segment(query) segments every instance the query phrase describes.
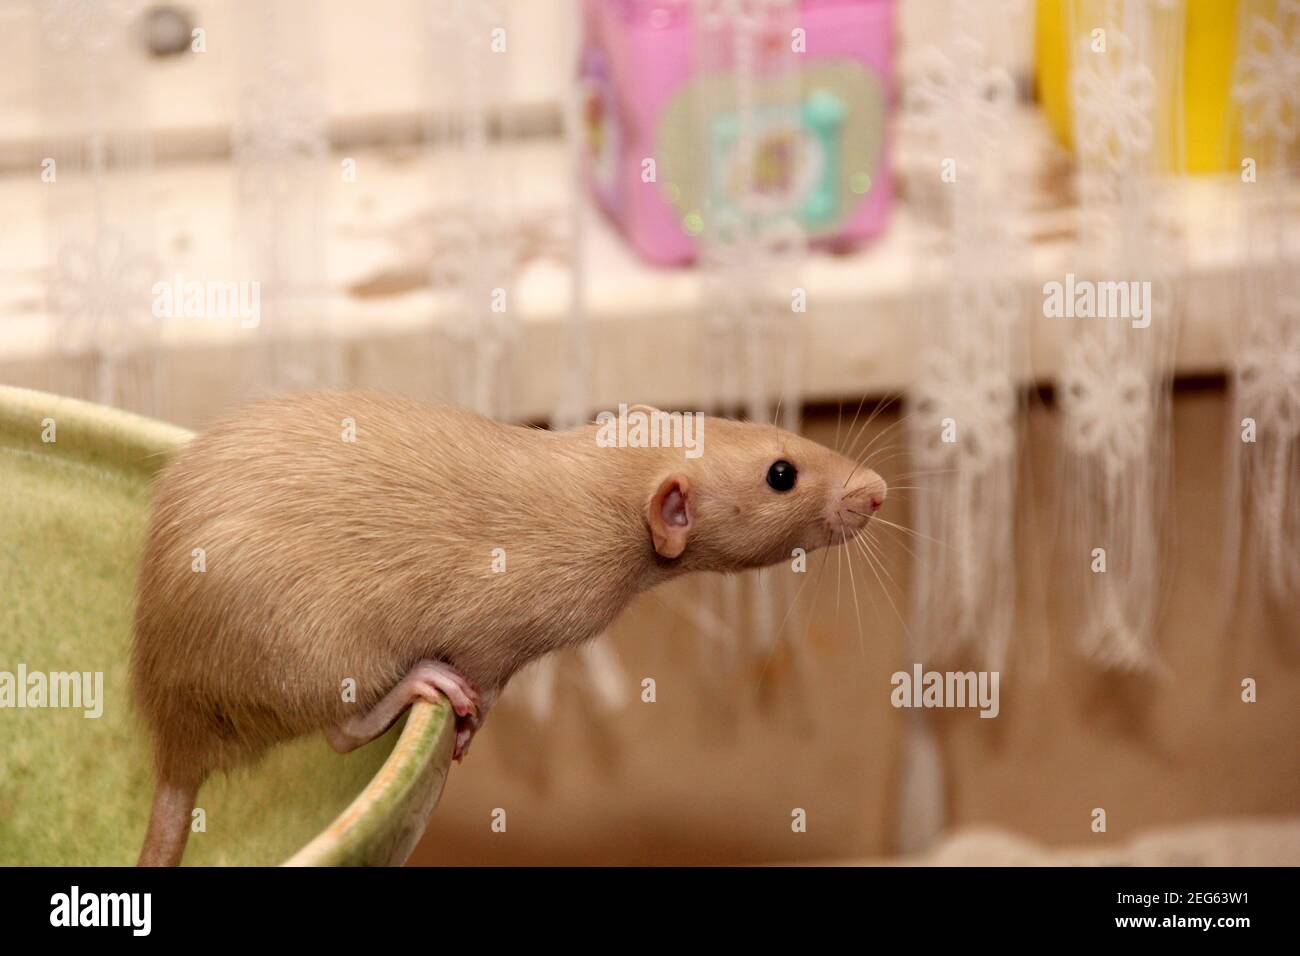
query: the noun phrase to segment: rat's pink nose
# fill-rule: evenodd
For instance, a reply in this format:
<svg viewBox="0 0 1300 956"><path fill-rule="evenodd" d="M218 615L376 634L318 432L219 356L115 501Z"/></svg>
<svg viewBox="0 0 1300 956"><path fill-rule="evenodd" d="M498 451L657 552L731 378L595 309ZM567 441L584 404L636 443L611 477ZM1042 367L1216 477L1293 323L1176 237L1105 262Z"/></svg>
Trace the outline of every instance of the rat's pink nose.
<svg viewBox="0 0 1300 956"><path fill-rule="evenodd" d="M850 480L851 484L837 495L834 499L836 503L830 514L830 524L860 530L882 505L886 496L886 484L880 476L870 471L855 473Z"/></svg>
<svg viewBox="0 0 1300 956"><path fill-rule="evenodd" d="M870 473L868 479L861 487L861 493L868 503L871 512L875 512L883 505L887 491L887 485L883 478L874 473Z"/></svg>

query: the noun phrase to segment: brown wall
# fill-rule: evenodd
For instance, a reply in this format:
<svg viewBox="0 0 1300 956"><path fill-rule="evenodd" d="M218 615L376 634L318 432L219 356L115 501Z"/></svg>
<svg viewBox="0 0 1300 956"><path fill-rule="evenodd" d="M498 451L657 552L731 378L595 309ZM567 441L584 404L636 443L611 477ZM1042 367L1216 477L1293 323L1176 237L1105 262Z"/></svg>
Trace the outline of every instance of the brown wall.
<svg viewBox="0 0 1300 956"><path fill-rule="evenodd" d="M860 636L846 564L837 583L837 554L831 553L810 627L788 627L785 640L804 648L796 661L783 652L736 667L710 665L708 640L688 621L691 604L717 598L718 582L685 582L642 599L617 626L613 638L627 670L629 704L617 714L603 713L582 686L581 671L566 661L554 720L540 726L517 701L498 705L466 762L456 769L413 864L723 863L881 856L893 852L895 797L908 712L890 707L890 674L910 666L902 626L860 558L852 568L863 624ZM950 824L994 824L1051 844L1130 840L1141 828L1220 817L1297 814L1300 803L1300 612L1270 608L1248 591L1222 629L1229 587L1222 579L1227 407L1219 388L1180 391L1175 402L1174 535L1165 557L1169 595L1159 636L1165 676L1123 675L1083 660L1069 640L1060 595L1069 584L1056 563L1060 487L1052 412L1036 403L1030 411L1017 550L1021 589L1018 642L1050 651L1042 669L1014 661L1002 674L1000 718L980 720L973 711L930 711L947 772L947 811ZM909 555L893 538L884 544L893 600L905 615ZM834 414L811 417L808 433L832 444L837 423ZM1247 675L1258 680L1259 702L1240 701L1240 680ZM1090 833L1091 809L1107 809L1108 833ZM639 702L640 679L657 680L658 702ZM907 504L895 497L883 514L908 525ZM791 810L807 810L807 833L791 833ZM491 813L506 809L507 832L491 832ZM886 477L909 470L902 458L883 466ZM872 431L896 422L887 412ZM783 615L790 595L779 595Z"/></svg>

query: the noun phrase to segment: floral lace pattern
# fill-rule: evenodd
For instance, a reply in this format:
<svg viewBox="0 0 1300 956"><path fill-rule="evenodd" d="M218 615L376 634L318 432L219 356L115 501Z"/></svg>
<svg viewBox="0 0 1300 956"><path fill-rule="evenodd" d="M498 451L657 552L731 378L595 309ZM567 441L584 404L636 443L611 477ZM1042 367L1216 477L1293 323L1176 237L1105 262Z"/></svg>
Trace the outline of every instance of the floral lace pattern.
<svg viewBox="0 0 1300 956"><path fill-rule="evenodd" d="M913 394L913 406L918 419L915 449L921 466L932 469L962 467L980 475L985 474L1014 451L1016 442L1016 396L1012 381L1004 370L961 361L952 352L931 348L923 353ZM952 421L952 441L946 440L944 420Z"/></svg>
<svg viewBox="0 0 1300 956"><path fill-rule="evenodd" d="M936 169L941 161L951 158L957 161L959 178L963 175L988 176L996 172L989 167L1005 162L998 154L998 147L1005 143L1010 113L1016 102L1015 81L1006 69L990 64L983 44L970 36L960 36L944 49L930 47L920 56L921 70L905 92L906 121L922 148L926 164Z"/></svg>
<svg viewBox="0 0 1300 956"><path fill-rule="evenodd" d="M936 224L934 240L941 257L935 275L942 283L918 317L919 359L908 391L910 447L920 473L912 520L920 534L912 578L912 651L921 659L943 659L971 647L990 668L1002 667L1010 645L1015 566L1012 534L1020 406L1013 371L1013 344L1024 339L1025 298L1013 265L1023 256L1020 241L1007 224L1019 220L1020 189L1005 152L1017 98L1012 74L990 54L997 24L1022 11L1015 3L945 5L947 30L917 56L919 68L904 96L900 123L911 137L917 167L909 178L925 221Z"/></svg>
<svg viewBox="0 0 1300 956"><path fill-rule="evenodd" d="M1090 162L1100 163L1117 172L1129 170L1146 157L1152 147L1154 128L1151 114L1154 102L1155 80L1150 67L1136 55L1132 41L1118 29L1107 32L1107 44L1105 52L1094 52L1086 40L1078 45L1072 77L1072 94L1077 114L1075 127L1080 154Z"/></svg>
<svg viewBox="0 0 1300 956"><path fill-rule="evenodd" d="M1239 22L1237 64L1233 95L1241 114L1242 153L1258 160L1259 181L1241 185L1246 240L1256 257L1270 267L1249 285L1237 324L1239 332L1234 371L1234 426L1241 428L1240 441L1233 441L1237 483L1227 504L1235 519L1228 548L1231 577L1261 582L1267 595L1288 602L1300 587L1300 386L1300 244L1290 210L1296 179L1294 148L1300 133L1300 0L1243 0ZM1241 561L1253 561L1252 574L1242 575Z"/></svg>
<svg viewBox="0 0 1300 956"><path fill-rule="evenodd" d="M1071 100L1078 166L1080 242L1070 270L1095 282L1132 283L1145 298L1144 314L1080 316L1069 321L1056 392L1061 417L1065 491L1071 517L1062 550L1078 647L1101 666L1157 667L1154 640L1159 585L1162 506L1167 492L1170 389L1168 378L1179 310L1175 294L1184 257L1177 221L1178 200L1175 176L1163 167L1156 145L1175 141L1182 111L1179 90L1161 86L1175 83L1183 33L1183 4L1080 0L1072 46ZM1104 574L1090 562L1089 555L1105 555Z"/></svg>
<svg viewBox="0 0 1300 956"><path fill-rule="evenodd" d="M1148 371L1122 355L1107 351L1098 340L1088 340L1076 344L1069 349L1060 381L1063 397L1066 445L1077 455L1096 457L1109 480L1117 480L1134 462L1147 453L1151 437L1153 388Z"/></svg>
<svg viewBox="0 0 1300 956"><path fill-rule="evenodd" d="M1300 434L1300 320L1295 317L1298 303L1292 302L1289 310L1292 316L1288 321L1267 324L1254 339L1246 344L1239 353L1236 372L1240 407L1243 413L1253 419L1261 432L1283 442L1293 442Z"/></svg>
<svg viewBox="0 0 1300 956"><path fill-rule="evenodd" d="M149 295L158 271L152 257L132 248L126 236L119 229L104 228L91 242L73 238L64 243L57 252L54 277L50 291L50 306L59 324L59 347L66 352L79 353L96 350L111 358L121 358L147 328L150 320Z"/></svg>
<svg viewBox="0 0 1300 956"><path fill-rule="evenodd" d="M1277 21L1261 16L1250 16L1242 28L1233 93L1241 108L1244 134L1251 140L1260 141L1270 140L1288 144L1294 143L1300 126L1300 0L1279 0Z"/></svg>

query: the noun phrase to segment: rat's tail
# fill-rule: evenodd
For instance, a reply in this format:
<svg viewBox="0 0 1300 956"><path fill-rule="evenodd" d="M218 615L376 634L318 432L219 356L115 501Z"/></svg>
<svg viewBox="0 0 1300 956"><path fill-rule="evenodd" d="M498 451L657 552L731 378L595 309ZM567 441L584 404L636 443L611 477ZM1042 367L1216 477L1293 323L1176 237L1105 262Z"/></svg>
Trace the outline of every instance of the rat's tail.
<svg viewBox="0 0 1300 956"><path fill-rule="evenodd" d="M191 825L191 819L195 801L202 778L179 777L160 773L156 783L149 823L137 866L178 866L183 855Z"/></svg>

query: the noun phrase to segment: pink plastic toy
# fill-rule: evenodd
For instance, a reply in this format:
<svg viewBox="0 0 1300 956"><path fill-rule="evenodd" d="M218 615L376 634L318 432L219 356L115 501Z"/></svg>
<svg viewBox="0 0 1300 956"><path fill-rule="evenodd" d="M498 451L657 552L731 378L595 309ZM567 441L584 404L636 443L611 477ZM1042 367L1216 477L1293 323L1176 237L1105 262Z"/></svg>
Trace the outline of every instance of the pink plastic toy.
<svg viewBox="0 0 1300 956"><path fill-rule="evenodd" d="M692 58L692 4L687 0L584 0L585 37L580 65L589 178L596 197L638 252L654 264L679 264L694 259L698 236L734 212L742 136L728 60L703 69ZM876 235L885 225L892 198L886 121L892 96L891 65L893 0L801 0L777 27L770 16L758 33L755 59L752 182L766 212L793 213L812 240L842 244ZM800 70L800 86L794 87L791 70Z"/></svg>

